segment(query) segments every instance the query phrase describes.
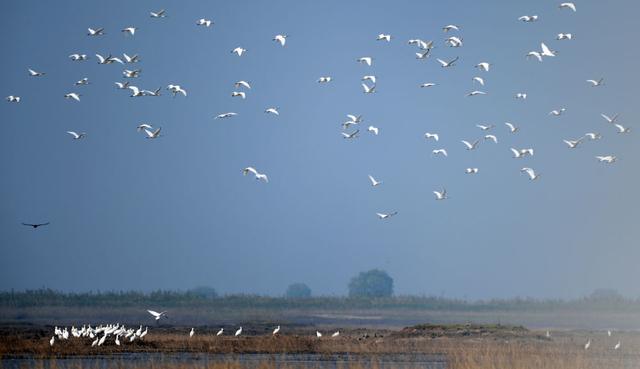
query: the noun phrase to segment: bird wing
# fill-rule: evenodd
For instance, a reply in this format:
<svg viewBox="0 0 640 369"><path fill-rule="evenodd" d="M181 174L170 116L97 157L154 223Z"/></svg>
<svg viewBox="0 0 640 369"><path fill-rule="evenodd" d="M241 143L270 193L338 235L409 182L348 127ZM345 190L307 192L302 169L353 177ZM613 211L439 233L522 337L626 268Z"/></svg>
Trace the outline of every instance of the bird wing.
<svg viewBox="0 0 640 369"><path fill-rule="evenodd" d="M67 131L67 133L71 135L75 138L77 138L75 139L79 138L79 136L76 132L72 131Z"/></svg>
<svg viewBox="0 0 640 369"><path fill-rule="evenodd" d="M245 175L249 172L253 173L255 175L259 174L258 173L256 169L252 167L247 167L243 169L243 174Z"/></svg>
<svg viewBox="0 0 640 369"><path fill-rule="evenodd" d="M133 94L135 95L139 94L140 90L139 91L138 87L134 86L128 86L129 89L132 90Z"/></svg>
<svg viewBox="0 0 640 369"><path fill-rule="evenodd" d="M151 310L147 310L149 314L150 314L155 317L158 317L162 314L155 311Z"/></svg>
<svg viewBox="0 0 640 369"><path fill-rule="evenodd" d="M474 146L472 144L465 140L460 141L469 149L470 149Z"/></svg>
<svg viewBox="0 0 640 369"><path fill-rule="evenodd" d="M372 184L373 185L374 185L378 182L370 175L368 175L368 177L370 180Z"/></svg>
<svg viewBox="0 0 640 369"><path fill-rule="evenodd" d="M549 55L553 54L550 49L549 49L545 43L541 43L541 48L543 52L543 54L545 54Z"/></svg>

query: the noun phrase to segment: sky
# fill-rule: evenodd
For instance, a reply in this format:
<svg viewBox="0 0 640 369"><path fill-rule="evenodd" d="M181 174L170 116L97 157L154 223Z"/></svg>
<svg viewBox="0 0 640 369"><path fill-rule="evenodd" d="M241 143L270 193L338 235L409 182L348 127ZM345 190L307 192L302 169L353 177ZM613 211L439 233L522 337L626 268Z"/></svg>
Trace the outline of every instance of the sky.
<svg viewBox="0 0 640 369"><path fill-rule="evenodd" d="M0 140L0 289L52 288L65 291L186 289L207 284L222 293L282 294L290 283L306 282L316 295L346 295L348 280L360 271L381 267L395 279L395 293L478 299L515 297L572 298L586 295L596 288L615 288L627 296L640 297L638 208L640 203L637 157L638 85L636 36L638 4L630 0L576 1L578 12L558 8L559 1L275 1L25 1L1 3L2 93L22 97L20 104L0 102L3 131ZM132 84L148 90L163 87L163 96L134 98L114 87L125 68L143 70ZM95 54L138 54L142 60L136 65L98 65ZM494 124L498 145L484 140L475 151L466 151L460 140L476 140L485 135L475 124ZM359 138L349 141L340 134L347 114L363 115ZM416 61L417 48L406 43L410 39L435 40L431 58ZM538 50L542 41L558 54L541 62L524 58L527 51ZM568 150L562 139L577 139L587 132L600 132L603 137ZM135 130L143 121L162 128L162 137L151 140ZM377 75L376 94L363 94L360 80L363 75ZM624 136L599 116L621 114L618 122L633 129ZM245 100L230 96L238 79L252 83ZM269 175L269 184L241 174L247 165ZM535 148L534 157L515 160L508 148ZM187 96L171 97L165 86L176 83L187 90ZM452 34L463 38L463 47L448 48L443 40ZM597 162L595 155L616 155L619 160L610 166ZM519 171L526 165L542 175L534 182ZM441 68L435 58L448 59L460 57L455 67ZM432 191L446 187L450 199L436 202ZM105 27L105 36L87 37L87 27ZM585 80L603 77L606 85L593 89ZM148 13L165 8L168 17L153 20ZM88 54L87 62L71 62L68 54ZM447 148L448 158L432 157L431 149ZM271 39L277 34L289 35L284 48ZM74 141L65 131L87 132L86 138ZM510 135L503 122L517 123L521 131ZM426 141L424 132L439 132L440 142ZM519 15L539 15L535 23L519 22ZM195 26L199 17L213 20L211 28ZM444 34L442 26L456 23L461 31ZM80 103L62 98L68 92L81 93ZM216 121L214 115L237 111L236 117ZM133 38L119 31L128 26L139 27ZM393 35L390 43L375 40L380 32ZM554 40L560 32L574 34L571 41ZM489 73L473 67L480 62L492 63ZM356 62L362 56L374 57L371 67ZM47 73L42 77L29 77L27 67ZM395 211L399 214L382 221L375 214ZM20 223L52 222L35 230ZM241 58L230 51L239 45L248 50ZM465 97L475 88L488 92L485 96ZM373 189L366 175L370 174L383 183ZM548 113L563 106L568 110L558 118ZM280 116L263 113L267 107L279 107ZM473 76L483 76L486 86L473 85ZM365 130L370 124L380 128L378 137ZM88 86L73 86L82 77L90 78ZM466 167L479 167L477 175L465 175ZM330 84L316 83L320 76L332 76ZM527 100L515 100L517 92L527 92ZM425 81L438 84L431 88L418 88Z"/></svg>

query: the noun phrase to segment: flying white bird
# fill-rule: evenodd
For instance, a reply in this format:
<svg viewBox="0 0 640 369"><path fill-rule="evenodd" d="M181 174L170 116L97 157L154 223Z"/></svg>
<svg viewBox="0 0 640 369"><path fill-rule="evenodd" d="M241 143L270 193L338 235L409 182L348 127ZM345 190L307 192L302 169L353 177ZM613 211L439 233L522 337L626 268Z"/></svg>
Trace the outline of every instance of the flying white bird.
<svg viewBox="0 0 640 369"><path fill-rule="evenodd" d="M357 62L361 63L366 64L371 67L373 58L371 57L361 57L357 59Z"/></svg>
<svg viewBox="0 0 640 369"><path fill-rule="evenodd" d="M280 332L281 328L282 327L278 326L273 330L272 335L276 336L274 335L276 335Z"/></svg>
<svg viewBox="0 0 640 369"><path fill-rule="evenodd" d="M120 59L111 55L108 55L106 58L99 54L96 54L96 56L98 60L98 64L111 64L115 62L119 62L121 64L125 64Z"/></svg>
<svg viewBox="0 0 640 369"><path fill-rule="evenodd" d="M389 34L379 34L376 39L376 40L380 41L383 40L389 42L391 41L391 35Z"/></svg>
<svg viewBox="0 0 640 369"><path fill-rule="evenodd" d="M134 36L136 31L139 28L133 27L127 27L123 29L120 31L126 34L129 34L130 36Z"/></svg>
<svg viewBox="0 0 640 369"><path fill-rule="evenodd" d="M243 99L247 98L246 97L246 93L244 92L239 92L233 91L235 92L232 92L231 96L234 97L241 97Z"/></svg>
<svg viewBox="0 0 640 369"><path fill-rule="evenodd" d="M564 2L559 5L559 8L564 9L570 9L574 11L572 12L576 12L577 10L575 4L572 2Z"/></svg>
<svg viewBox="0 0 640 369"><path fill-rule="evenodd" d="M277 107L272 107L268 108L263 112L276 115L279 115L279 112Z"/></svg>
<svg viewBox="0 0 640 369"><path fill-rule="evenodd" d="M241 327L235 332L234 336L236 337L241 335L242 331L242 327Z"/></svg>
<svg viewBox="0 0 640 369"><path fill-rule="evenodd" d="M530 15L525 15L518 18L518 20L525 22L534 22L538 20L538 15L534 15L528 16Z"/></svg>
<svg viewBox="0 0 640 369"><path fill-rule="evenodd" d="M72 54L68 57L73 61L86 61L88 58L86 54Z"/></svg>
<svg viewBox="0 0 640 369"><path fill-rule="evenodd" d="M210 27L213 23L212 21L204 18L202 18L197 20L196 25L201 26Z"/></svg>
<svg viewBox="0 0 640 369"><path fill-rule="evenodd" d="M486 140L491 140L495 143L497 144L498 142L498 140L496 136L495 135L487 134L489 135L485 135L484 138Z"/></svg>
<svg viewBox="0 0 640 369"><path fill-rule="evenodd" d="M514 155L513 157L516 158L522 158L528 155L532 156L535 154L534 153L533 149L529 148L530 149L522 149L518 150L514 148L510 148Z"/></svg>
<svg viewBox="0 0 640 369"><path fill-rule="evenodd" d="M153 96L158 97L156 96L161 96L161 87L160 87L153 91L147 90L142 90L142 93L146 96Z"/></svg>
<svg viewBox="0 0 640 369"><path fill-rule="evenodd" d="M575 148L582 142L583 138L581 138L577 140L563 140L563 142L567 144L569 148L573 149Z"/></svg>
<svg viewBox="0 0 640 369"><path fill-rule="evenodd" d="M542 52L539 54L543 57L546 56L550 57L554 57L556 56L556 52L548 48L546 44L545 43L541 43L541 48Z"/></svg>
<svg viewBox="0 0 640 369"><path fill-rule="evenodd" d="M327 83L331 81L332 79L332 77L328 76L322 76L324 77L320 77L317 81L319 83Z"/></svg>
<svg viewBox="0 0 640 369"><path fill-rule="evenodd" d="M476 124L476 127L482 130L483 131L487 131L493 128L494 126L493 124L487 125Z"/></svg>
<svg viewBox="0 0 640 369"><path fill-rule="evenodd" d="M154 318L157 322L158 321L163 317L167 318L166 313L166 311L158 312L151 310L147 310L149 314L151 314Z"/></svg>
<svg viewBox="0 0 640 369"><path fill-rule="evenodd" d="M377 92L375 90L376 86L375 84L372 86L368 86L367 84L363 83L362 84L363 90L364 90L363 92L367 94L373 93Z"/></svg>
<svg viewBox="0 0 640 369"><path fill-rule="evenodd" d="M610 164L615 162L617 160L616 156L610 155L606 155L608 156L596 156L599 162L602 162Z"/></svg>
<svg viewBox="0 0 640 369"><path fill-rule="evenodd" d="M162 127L160 127L155 130L156 131L151 131L147 129L144 129L144 131L147 136L146 138L149 139L155 139L161 136L160 134ZM155 320L159 320L158 318Z"/></svg>
<svg viewBox="0 0 640 369"><path fill-rule="evenodd" d="M368 175L369 180L370 180L373 187L375 187L383 183L381 182L383 181L377 181L372 175Z"/></svg>
<svg viewBox="0 0 640 369"><path fill-rule="evenodd" d="M441 65L444 68L451 67L455 65L455 62L460 58L458 57L455 58L449 61L445 61L441 59L436 59Z"/></svg>
<svg viewBox="0 0 640 369"><path fill-rule="evenodd" d="M446 32L448 32L452 30L459 31L459 27L455 25L451 24L443 27L443 31Z"/></svg>
<svg viewBox="0 0 640 369"><path fill-rule="evenodd" d="M515 98L518 99L526 100L527 96L527 94L525 93L516 93Z"/></svg>
<svg viewBox="0 0 640 369"><path fill-rule="evenodd" d="M140 90L137 86L128 86L128 89L131 90L131 93L130 97L139 97L144 96L144 92Z"/></svg>
<svg viewBox="0 0 640 369"><path fill-rule="evenodd" d="M227 113L223 113L216 116L215 119L223 119L232 117L238 115L237 113L233 112L229 112Z"/></svg>
<svg viewBox="0 0 640 369"><path fill-rule="evenodd" d="M465 171L466 174L477 174L479 171L479 169L477 168L466 168Z"/></svg>
<svg viewBox="0 0 640 369"><path fill-rule="evenodd" d="M63 96L67 99L73 99L77 101L80 101L80 96L82 95L75 93L68 93Z"/></svg>
<svg viewBox="0 0 640 369"><path fill-rule="evenodd" d="M472 143L469 142L465 140L460 141L466 146L467 150L472 150L476 149L478 144L479 144L479 140L477 140Z"/></svg>
<svg viewBox="0 0 640 369"><path fill-rule="evenodd" d="M430 82L426 82L428 83L422 83L420 86L420 88L427 88L436 86L436 83Z"/></svg>
<svg viewBox="0 0 640 369"><path fill-rule="evenodd" d="M513 123L506 122L505 124L508 128L509 126L509 131L512 133L517 133L520 128L515 126Z"/></svg>
<svg viewBox="0 0 640 369"><path fill-rule="evenodd" d="M361 80L363 81L367 81L367 80L371 81L375 86L376 82L376 76L372 75L364 75Z"/></svg>
<svg viewBox="0 0 640 369"><path fill-rule="evenodd" d="M602 86L603 84L603 78L598 79L600 80L596 80L590 79L586 81L591 84L593 88L594 87Z"/></svg>
<svg viewBox="0 0 640 369"><path fill-rule="evenodd" d="M19 103L21 99L21 97L17 96L9 95L11 96L7 96L6 99L8 102Z"/></svg>
<svg viewBox="0 0 640 369"><path fill-rule="evenodd" d="M378 128L373 126L369 126L367 130L377 136L379 132L379 129Z"/></svg>
<svg viewBox="0 0 640 369"><path fill-rule="evenodd" d="M243 169L243 175L245 175L245 177L248 173L252 173L255 177L256 180L261 180L267 183L269 182L268 178L266 174L259 173L255 168L251 167L247 167Z"/></svg>
<svg viewBox="0 0 640 369"><path fill-rule="evenodd" d="M89 81L87 77L85 77L75 82L76 87L77 86L84 85L88 85L89 83Z"/></svg>
<svg viewBox="0 0 640 369"><path fill-rule="evenodd" d="M433 150L432 151L432 155L444 155L442 156L448 157L448 153L447 153L446 149L435 149Z"/></svg>
<svg viewBox="0 0 640 369"><path fill-rule="evenodd" d="M435 194L435 199L438 200L443 200L448 199L447 194L447 192L445 188L443 188L442 191L433 191L434 196Z"/></svg>
<svg viewBox="0 0 640 369"><path fill-rule="evenodd" d="M540 175L536 173L535 172L532 168L525 167L521 169L521 172L525 173L529 176L530 180L534 180L538 179Z"/></svg>
<svg viewBox="0 0 640 369"><path fill-rule="evenodd" d="M273 41L276 41L280 43L282 47L284 47L286 43L286 38L289 36L285 35L279 34L275 36L274 35Z"/></svg>
<svg viewBox="0 0 640 369"><path fill-rule="evenodd" d="M169 84L166 89L172 92L174 97L179 93L183 94L183 96L187 97L187 93L185 89L181 88L181 86L177 85Z"/></svg>
<svg viewBox="0 0 640 369"><path fill-rule="evenodd" d="M431 138L435 140L435 141L439 141L439 135L435 133L431 133L427 132L424 135L425 139L431 139Z"/></svg>
<svg viewBox="0 0 640 369"><path fill-rule="evenodd" d="M164 9L161 10L156 12L150 12L150 16L153 18L162 18L166 17L166 13Z"/></svg>
<svg viewBox="0 0 640 369"><path fill-rule="evenodd" d="M41 72L39 72L29 68L28 71L31 77L38 77L43 76L47 73Z"/></svg>
<svg viewBox="0 0 640 369"><path fill-rule="evenodd" d="M126 63L136 63L140 61L139 56L137 55L130 56L125 53L123 53L123 57L124 57Z"/></svg>
<svg viewBox="0 0 640 369"><path fill-rule="evenodd" d="M526 54L526 58L528 59L532 57L534 57L540 62L544 61L543 60L541 53L537 51L530 51L530 52Z"/></svg>
<svg viewBox="0 0 640 369"><path fill-rule="evenodd" d="M571 33L560 33L556 36L556 40L572 40L573 37Z"/></svg>
<svg viewBox="0 0 640 369"><path fill-rule="evenodd" d="M123 83L121 82L115 82L115 84L117 87L117 89L128 89L130 82L128 81Z"/></svg>
<svg viewBox="0 0 640 369"><path fill-rule="evenodd" d="M140 76L141 70L140 69L132 70L125 69L123 72L124 79L125 78L136 78Z"/></svg>
<svg viewBox="0 0 640 369"><path fill-rule="evenodd" d="M376 213L379 219L384 220L384 219L388 219L396 215L397 215L398 212L396 211L388 214L382 213ZM321 337L321 335L317 336L320 337Z"/></svg>
<svg viewBox="0 0 640 369"><path fill-rule="evenodd" d="M146 123L142 123L136 127L137 131L140 132L144 129L153 129L152 125Z"/></svg>
<svg viewBox="0 0 640 369"><path fill-rule="evenodd" d="M453 36L446 39L445 42L447 44L451 47L455 47L455 48L463 46L462 45L462 38L461 38Z"/></svg>
<svg viewBox="0 0 640 369"><path fill-rule="evenodd" d="M625 127L620 124L615 123L614 126L618 129L618 133L629 133L631 132L631 128L629 127Z"/></svg>
<svg viewBox="0 0 640 369"><path fill-rule="evenodd" d="M84 138L86 135L87 134L83 132L81 133L77 133L73 131L67 131L68 134L72 136L74 140L78 140Z"/></svg>
<svg viewBox="0 0 640 369"><path fill-rule="evenodd" d="M99 36L104 35L104 28L98 28L96 29L88 28L88 36Z"/></svg>
<svg viewBox="0 0 640 369"><path fill-rule="evenodd" d="M341 133L344 139L353 139L358 137L359 130L357 130L352 133L348 134L343 132Z"/></svg>
<svg viewBox="0 0 640 369"><path fill-rule="evenodd" d="M417 52L415 53L416 57L416 59L423 60L427 59L429 57L431 50L430 48L422 52Z"/></svg>
<svg viewBox="0 0 640 369"><path fill-rule="evenodd" d="M486 95L487 93L483 91L475 90L470 92L465 96L471 96Z"/></svg>
<svg viewBox="0 0 640 369"><path fill-rule="evenodd" d="M237 88L244 87L248 89L251 89L251 87L249 83L246 81L242 80L235 83L234 84L235 87Z"/></svg>
<svg viewBox="0 0 640 369"><path fill-rule="evenodd" d="M609 117L609 116L605 114L601 114L601 118L602 117L609 123L614 124L617 119L619 115L620 114L616 114L612 117Z"/></svg>
<svg viewBox="0 0 640 369"><path fill-rule="evenodd" d="M602 138L601 134L597 133L598 132L594 133L590 132L591 133L586 133L585 136L586 137L590 140L597 140L601 138Z"/></svg>
<svg viewBox="0 0 640 369"><path fill-rule="evenodd" d="M558 116L562 115L566 110L566 108L560 108L562 109L552 110L549 114L549 115Z"/></svg>
<svg viewBox="0 0 640 369"><path fill-rule="evenodd" d="M486 72L488 72L490 68L491 64L487 62L481 62L474 66L477 68Z"/></svg>
<svg viewBox="0 0 640 369"><path fill-rule="evenodd" d="M473 77L472 80L474 82L476 82L483 86L485 85L484 80L483 78L476 76L477 77Z"/></svg>
<svg viewBox="0 0 640 369"><path fill-rule="evenodd" d="M241 56L248 50L241 47L237 47L230 52L239 55L237 56Z"/></svg>

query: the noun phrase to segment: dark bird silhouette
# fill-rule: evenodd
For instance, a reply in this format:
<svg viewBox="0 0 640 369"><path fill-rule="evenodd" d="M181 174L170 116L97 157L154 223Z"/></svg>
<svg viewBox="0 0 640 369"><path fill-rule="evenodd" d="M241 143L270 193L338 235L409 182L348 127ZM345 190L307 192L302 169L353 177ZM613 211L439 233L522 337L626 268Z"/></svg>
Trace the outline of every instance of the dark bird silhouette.
<svg viewBox="0 0 640 369"><path fill-rule="evenodd" d="M49 222L45 223L35 224L26 223L22 223L22 225L33 227L35 229L41 226L44 226L49 225Z"/></svg>

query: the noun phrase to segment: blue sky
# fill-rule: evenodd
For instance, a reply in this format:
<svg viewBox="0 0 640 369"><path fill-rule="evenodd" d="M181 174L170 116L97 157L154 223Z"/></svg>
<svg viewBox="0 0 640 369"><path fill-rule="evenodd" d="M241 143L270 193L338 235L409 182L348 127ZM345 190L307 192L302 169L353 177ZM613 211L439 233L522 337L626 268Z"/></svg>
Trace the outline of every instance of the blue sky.
<svg viewBox="0 0 640 369"><path fill-rule="evenodd" d="M429 294L473 298L522 296L575 298L602 286L616 288L630 296L640 296L637 241L640 231L633 226L639 210L636 134L619 135L599 115L620 113L620 123L636 128L638 49L628 46L636 34L637 5L631 1L576 2L579 11L559 10L555 1L476 2L276 1L228 1L4 2L0 14L4 51L2 74L4 96L21 95L20 104L0 103L4 134L0 138L0 200L0 289L47 287L65 290L182 289L208 284L223 292L281 294L291 282L306 282L316 294L344 294L349 278L365 268L384 268L394 277L398 294ZM147 90L178 83L188 91L188 97L131 98L113 85L121 79L122 65L98 65L94 54L123 54L140 54L142 75L132 83ZM363 130L370 124L381 129L378 137L364 132L353 141L342 139L340 125L349 113L364 115ZM459 140L474 140L484 135L475 125L492 122L499 144L482 142L477 150L468 153ZM441 27L452 23L461 26L462 48L447 48ZM410 38L436 41L431 59L416 60ZM527 52L539 48L543 41L559 54L540 63L523 57ZM598 131L604 138L571 150L561 141ZM162 128L162 138L148 140L134 128L144 121ZM359 78L372 73L378 77L377 94L363 95ZM242 168L251 165L270 176L268 185L242 175ZM485 79L487 96L466 97L477 74ZM230 96L238 79L252 82L245 101ZM512 159L509 147L534 147L534 158ZM518 170L525 165L543 174L533 183ZM609 166L598 163L593 156L615 154L620 160ZM445 186L452 198L435 202L432 191ZM449 59L460 56L455 68L441 68L434 58ZM105 27L106 36L88 38L86 27ZM32 231L19 223L49 221L52 225ZM87 53L91 59L84 63L71 62L68 54ZM442 147L449 151L449 158L432 158L430 150ZM528 24L516 20L522 15L539 14L539 22ZM232 110L240 115L231 119L214 121L213 116ZM605 86L591 89L585 80L605 77ZM85 140L72 141L66 130L87 132ZM284 49L271 40L278 33L289 35ZM168 18L151 19L148 12L166 8ZM388 221L379 221L375 212L400 212ZM371 68L355 62L361 55L375 58ZM375 189L368 185L368 173L385 182ZM196 27L197 18L213 19L212 28ZM509 120L522 129L512 136L503 124ZM67 92L82 93L80 103L63 99ZM548 111L566 106L567 114L553 119ZM123 36L120 28L138 26L135 37ZM472 66L484 60L493 64L489 73ZM271 105L281 108L279 118L262 112ZM27 67L47 73L43 78L29 78ZM427 131L441 134L437 144L422 137ZM391 33L391 43L375 41L378 33ZM249 50L241 58L229 52L239 45ZM572 41L555 41L559 32L574 34ZM73 82L88 76L91 85L76 87ZM323 86L315 81L326 74L334 79ZM465 175L465 167L479 167L477 176ZM513 99L517 91L529 94L526 102ZM419 89L423 82L436 82L436 88Z"/></svg>

